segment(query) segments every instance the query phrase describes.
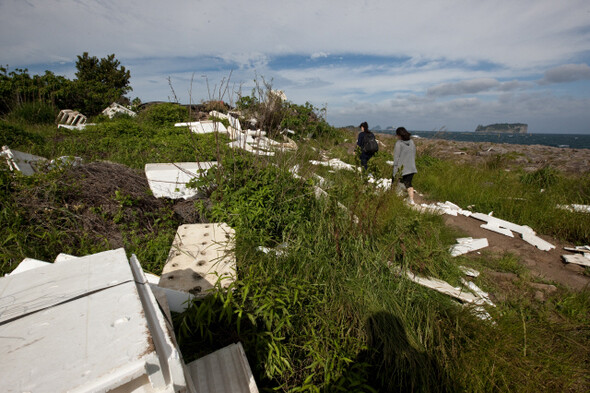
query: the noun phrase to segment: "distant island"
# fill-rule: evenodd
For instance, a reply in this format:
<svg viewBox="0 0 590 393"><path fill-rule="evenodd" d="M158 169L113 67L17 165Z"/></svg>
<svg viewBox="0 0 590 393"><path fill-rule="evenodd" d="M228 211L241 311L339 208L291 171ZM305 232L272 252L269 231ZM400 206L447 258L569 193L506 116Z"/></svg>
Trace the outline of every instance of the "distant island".
<svg viewBox="0 0 590 393"><path fill-rule="evenodd" d="M479 124L474 132L491 133L502 133L525 134L528 132L528 125L521 123L511 123L513 124L505 123L500 123L496 124L492 124L485 126Z"/></svg>

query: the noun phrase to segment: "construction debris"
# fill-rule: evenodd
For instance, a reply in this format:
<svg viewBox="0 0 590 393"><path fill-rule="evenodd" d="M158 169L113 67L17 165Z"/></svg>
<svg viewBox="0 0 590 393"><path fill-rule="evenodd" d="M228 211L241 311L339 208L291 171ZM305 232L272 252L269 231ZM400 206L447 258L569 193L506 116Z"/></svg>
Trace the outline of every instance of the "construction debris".
<svg viewBox="0 0 590 393"><path fill-rule="evenodd" d="M461 280L465 285L474 289L475 295L472 293L459 287L455 287L445 281L439 279L422 277L415 274L407 270L403 271L398 267L393 268L399 274L403 275L410 280L420 285L437 291L459 300L464 303L477 306L473 308L475 315L484 320L491 320L491 316L487 312L482 306L485 304L495 306L489 298L488 294L479 289L476 285L465 280Z"/></svg>
<svg viewBox="0 0 590 393"><path fill-rule="evenodd" d="M175 127L188 127L191 132L198 134L215 133L213 132L227 133L228 131L224 124L220 122L214 121L198 121L196 122L175 123Z"/></svg>
<svg viewBox="0 0 590 393"><path fill-rule="evenodd" d="M199 224L181 225L178 229L172 245L158 285L163 288L167 288L192 294L197 297L204 297L215 288L218 281L224 289L235 281L237 275L235 258L233 254L235 234L233 229L224 223L210 223L208 224Z"/></svg>
<svg viewBox="0 0 590 393"><path fill-rule="evenodd" d="M204 172L218 164L214 162L190 162L168 163L149 163L145 165L144 170L151 190L155 197L161 198L162 197L173 199L188 199L197 195L199 190L187 187L187 183L193 179L201 176Z"/></svg>
<svg viewBox="0 0 590 393"><path fill-rule="evenodd" d="M426 204L424 203L419 205L417 204L412 206L413 209L423 212L426 212L436 214L448 214L453 216L457 216L459 214L466 216L470 216L472 214L470 211L462 209L458 206L448 201L443 203L439 202L432 204Z"/></svg>
<svg viewBox="0 0 590 393"><path fill-rule="evenodd" d="M459 269L466 275L472 277L478 277L480 274L480 272L474 269L464 266L459 266Z"/></svg>
<svg viewBox="0 0 590 393"><path fill-rule="evenodd" d="M87 118L82 114L77 111L66 109L61 110L56 119L56 123L58 124L58 128L63 127L71 129L82 129L86 126Z"/></svg>
<svg viewBox="0 0 590 393"><path fill-rule="evenodd" d="M513 237L512 231L520 234L523 240L543 251L548 251L556 247L555 246L537 236L533 229L527 226L523 226L493 217L493 216L480 213L474 213L470 216L472 217L487 223L480 226L480 227L507 235L508 236Z"/></svg>
<svg viewBox="0 0 590 393"><path fill-rule="evenodd" d="M0 279L0 334L4 348L0 363L0 377L5 391L66 392L190 392L259 392L241 344L233 344L188 364L184 363L176 342L168 310L173 308L165 292L149 282L136 257L127 258L122 248L78 258L60 253L55 263L25 259L13 273Z"/></svg>
<svg viewBox="0 0 590 393"><path fill-rule="evenodd" d="M570 255L562 255L562 257L566 263L571 263L587 267L590 267L590 258L589 258L584 255L576 254L572 254Z"/></svg>
<svg viewBox="0 0 590 393"><path fill-rule="evenodd" d="M558 208L566 210L573 212L590 213L590 205L575 204L572 204L568 205L557 205Z"/></svg>
<svg viewBox="0 0 590 393"><path fill-rule="evenodd" d="M102 114L107 116L112 119L115 115L120 114L124 114L133 117L137 116L137 113L115 102L113 102L113 103L102 111Z"/></svg>
<svg viewBox="0 0 590 393"><path fill-rule="evenodd" d="M475 239L471 237L466 237L464 238L457 238L457 244L450 247L450 252L452 256L458 256L473 251L488 247L488 242L487 238Z"/></svg>
<svg viewBox="0 0 590 393"><path fill-rule="evenodd" d="M320 165L327 166L334 169L341 169L361 171L361 168L355 166L350 164L348 164L336 158L326 161L322 161L310 160L309 162L314 165Z"/></svg>
<svg viewBox="0 0 590 393"><path fill-rule="evenodd" d="M7 146L2 146L2 150L0 153L0 157L4 157L11 171L20 171L23 175L29 176L39 172L44 165L47 165L48 161L46 158L41 157L11 149Z"/></svg>
<svg viewBox="0 0 590 393"><path fill-rule="evenodd" d="M242 344L238 342L239 343L230 345L208 355L196 360L189 364L189 369L195 383L195 388L199 393L203 392L252 393L257 393L258 390L244 351Z"/></svg>

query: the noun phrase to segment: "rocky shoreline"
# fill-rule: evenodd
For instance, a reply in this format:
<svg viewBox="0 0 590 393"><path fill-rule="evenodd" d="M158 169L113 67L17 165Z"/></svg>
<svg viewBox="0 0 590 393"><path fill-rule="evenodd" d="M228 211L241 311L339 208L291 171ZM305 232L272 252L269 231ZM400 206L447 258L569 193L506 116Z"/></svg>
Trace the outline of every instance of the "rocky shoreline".
<svg viewBox="0 0 590 393"><path fill-rule="evenodd" d="M450 141L451 140L415 138L418 154L427 153L434 157L446 160L450 159L456 162L473 165L495 160L499 160L502 166L508 169L522 169L529 172L548 166L558 170L565 174L581 175L590 172L590 149L581 149L563 148L541 145L519 145L503 143Z"/></svg>

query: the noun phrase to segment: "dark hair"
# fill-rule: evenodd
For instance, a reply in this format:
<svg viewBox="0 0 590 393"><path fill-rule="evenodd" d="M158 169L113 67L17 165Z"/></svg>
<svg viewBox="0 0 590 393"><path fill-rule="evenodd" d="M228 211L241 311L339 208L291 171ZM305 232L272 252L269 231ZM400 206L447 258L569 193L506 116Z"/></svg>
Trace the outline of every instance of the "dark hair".
<svg viewBox="0 0 590 393"><path fill-rule="evenodd" d="M369 127L367 122L362 122L359 126L359 127L363 127L364 129L364 131L369 131Z"/></svg>
<svg viewBox="0 0 590 393"><path fill-rule="evenodd" d="M396 130L396 135L398 135L402 138L401 139L405 141L410 140L411 134L403 127L398 127Z"/></svg>

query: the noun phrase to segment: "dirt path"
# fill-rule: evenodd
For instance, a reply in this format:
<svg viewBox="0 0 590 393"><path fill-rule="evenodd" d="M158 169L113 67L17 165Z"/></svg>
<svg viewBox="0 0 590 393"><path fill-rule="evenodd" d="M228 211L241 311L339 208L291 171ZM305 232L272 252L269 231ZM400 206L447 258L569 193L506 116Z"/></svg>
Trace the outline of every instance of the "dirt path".
<svg viewBox="0 0 590 393"><path fill-rule="evenodd" d="M534 276L550 282L554 282L578 291L586 288L590 289L590 276L584 275L585 268L579 265L567 264L562 261L561 255L572 254L562 247L574 247L574 245L564 243L547 236L537 235L557 247L549 251L543 251L526 242L517 234L512 238L480 227L484 222L473 218L460 215L454 216L444 214L444 224L455 228L473 238L487 238L489 245L485 250L498 255L509 253L513 254L519 258L520 262L528 268ZM422 203L418 195L416 199L417 203Z"/></svg>

